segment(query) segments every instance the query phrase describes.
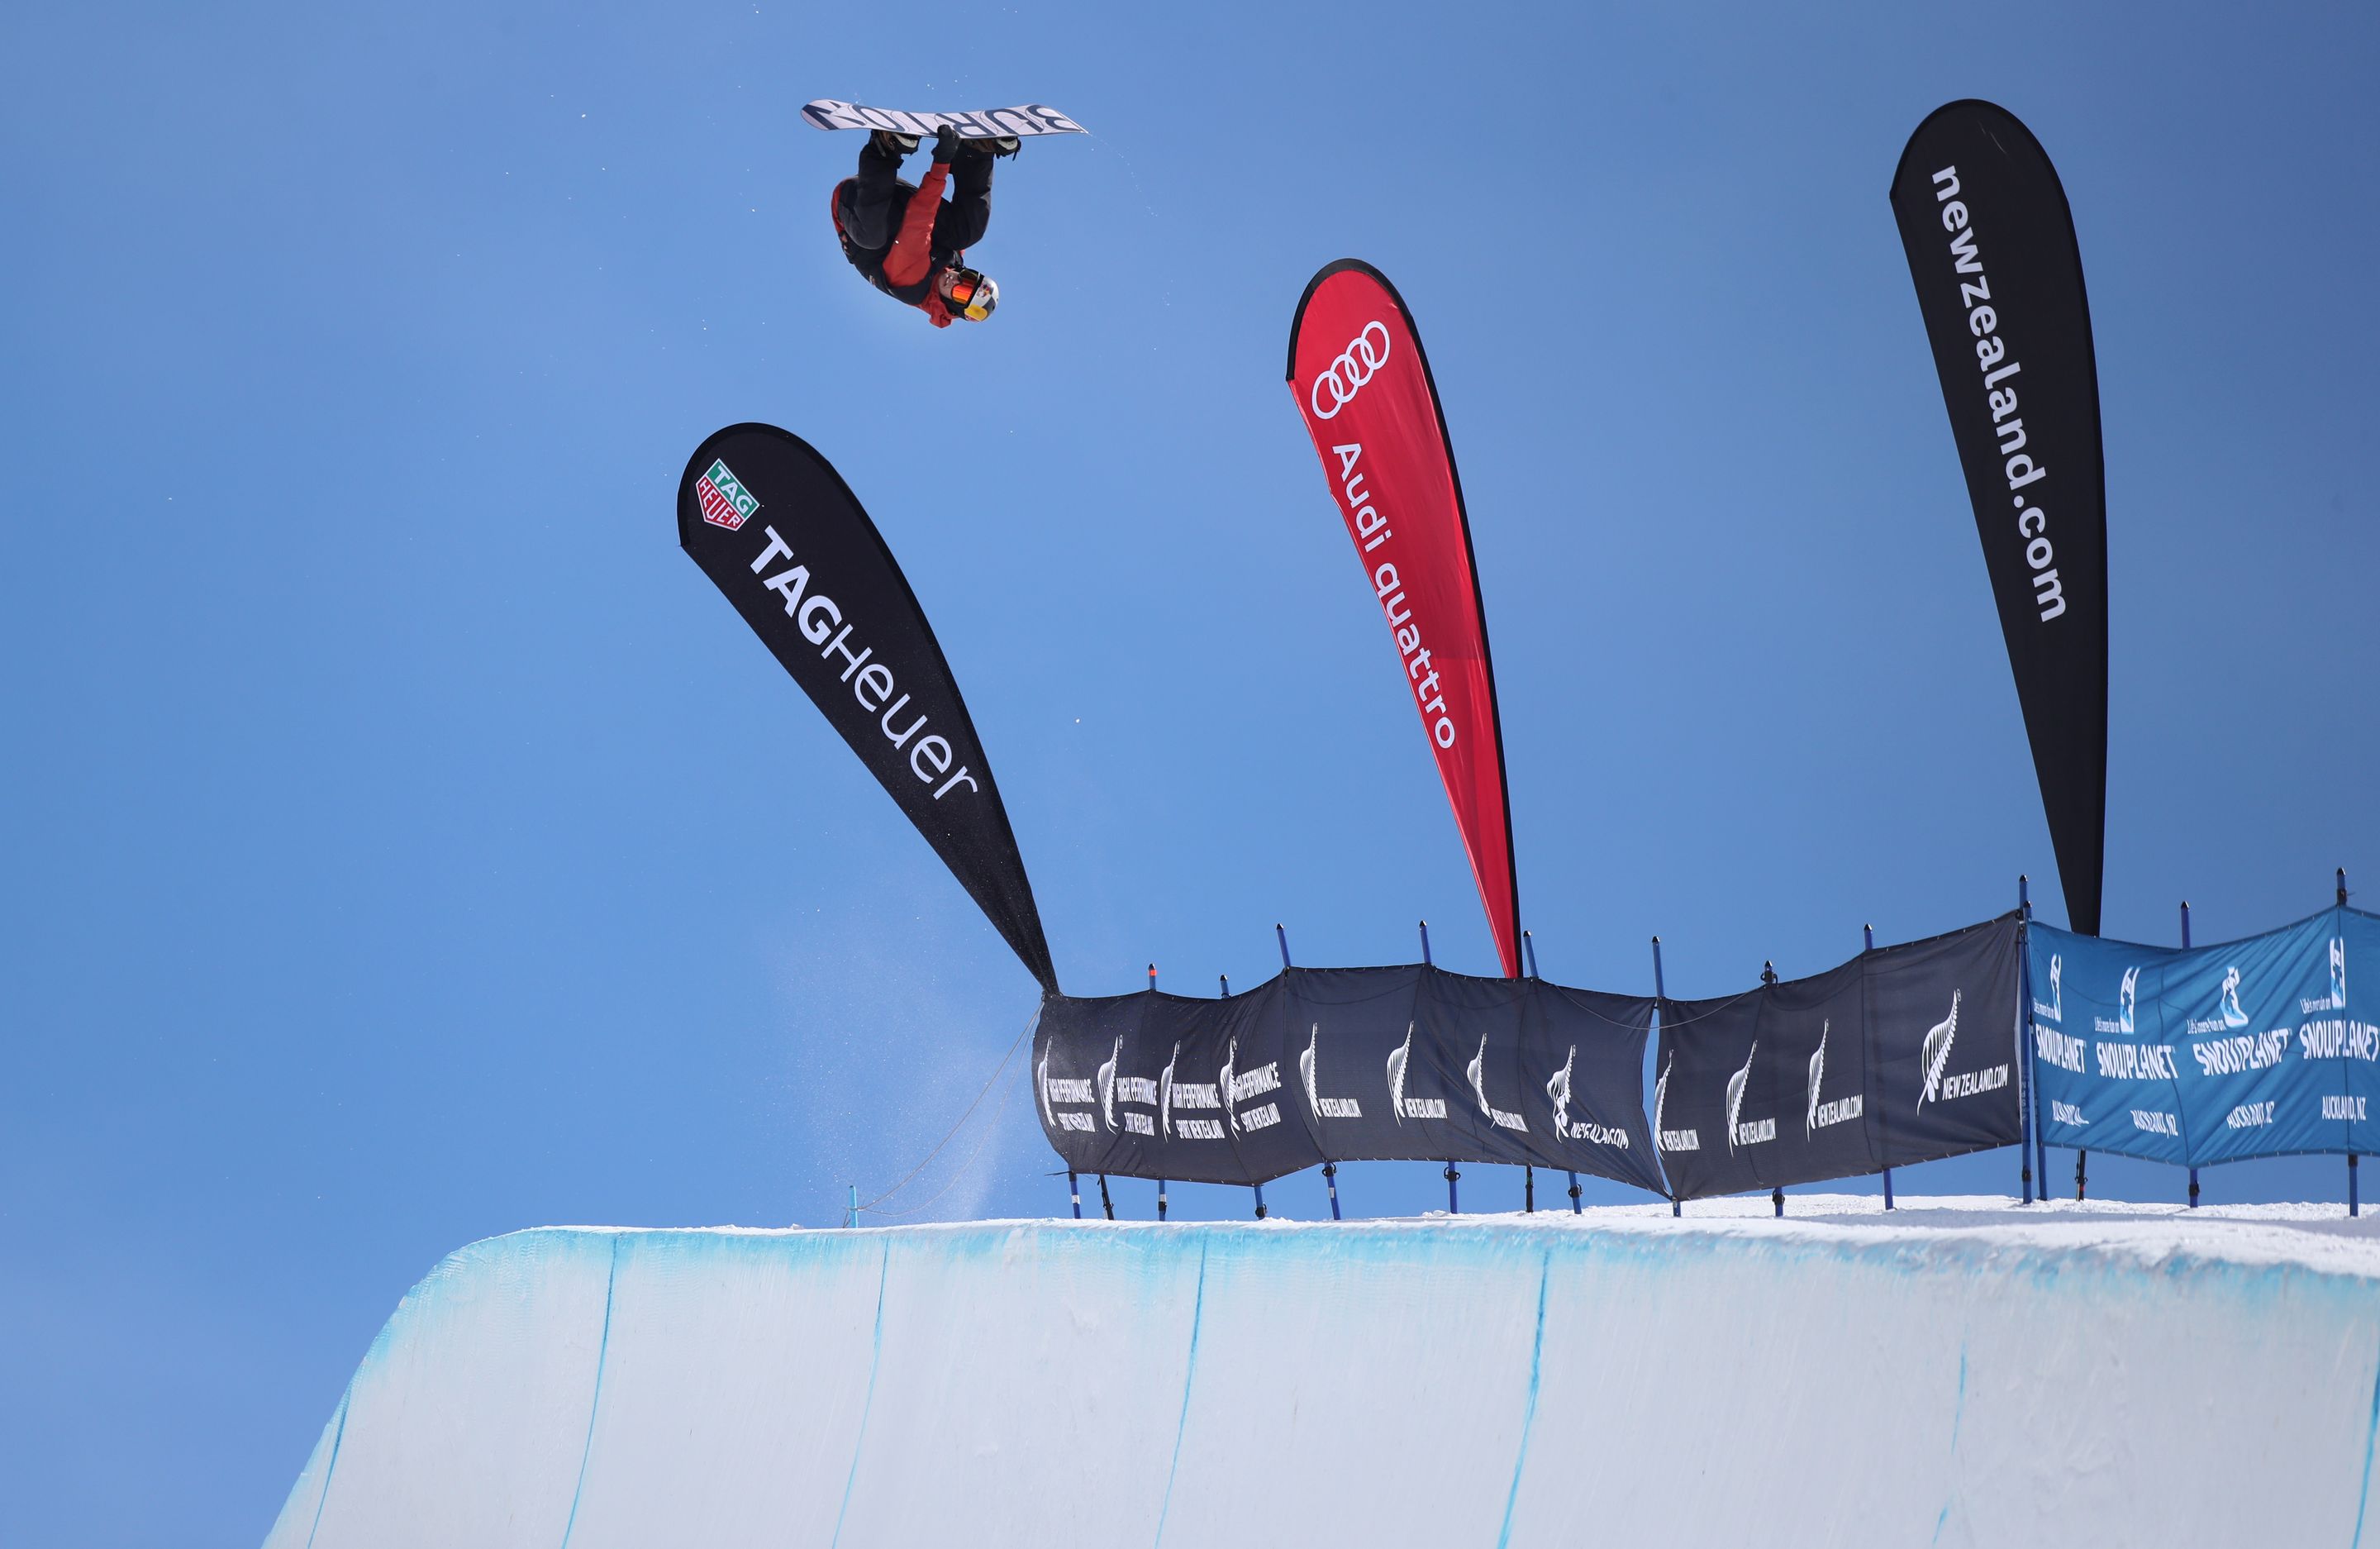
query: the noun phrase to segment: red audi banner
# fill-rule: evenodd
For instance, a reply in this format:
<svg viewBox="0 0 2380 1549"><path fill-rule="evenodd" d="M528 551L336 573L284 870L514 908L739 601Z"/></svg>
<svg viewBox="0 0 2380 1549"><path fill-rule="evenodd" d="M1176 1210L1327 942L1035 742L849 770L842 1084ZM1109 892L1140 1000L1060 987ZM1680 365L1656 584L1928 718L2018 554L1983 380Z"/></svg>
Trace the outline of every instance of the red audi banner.
<svg viewBox="0 0 2380 1549"><path fill-rule="evenodd" d="M1387 277L1360 260L1340 260L1318 272L1300 299L1291 331L1287 375L1374 598L1384 617L1459 825L1507 978L1520 974L1516 883L1500 722L1484 616L1463 500L1439 397L1411 315Z"/></svg>

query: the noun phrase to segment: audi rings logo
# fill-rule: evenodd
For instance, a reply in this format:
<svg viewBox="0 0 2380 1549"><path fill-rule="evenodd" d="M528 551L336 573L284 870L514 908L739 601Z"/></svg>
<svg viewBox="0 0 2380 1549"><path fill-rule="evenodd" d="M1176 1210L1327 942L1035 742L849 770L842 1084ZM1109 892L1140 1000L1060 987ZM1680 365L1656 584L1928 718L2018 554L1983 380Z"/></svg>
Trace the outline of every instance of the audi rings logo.
<svg viewBox="0 0 2380 1549"><path fill-rule="evenodd" d="M1316 418L1326 421L1334 418L1388 360L1391 349L1390 335L1380 321L1369 322L1347 348L1314 380L1309 402ZM1378 341L1376 348L1372 337L1377 334Z"/></svg>

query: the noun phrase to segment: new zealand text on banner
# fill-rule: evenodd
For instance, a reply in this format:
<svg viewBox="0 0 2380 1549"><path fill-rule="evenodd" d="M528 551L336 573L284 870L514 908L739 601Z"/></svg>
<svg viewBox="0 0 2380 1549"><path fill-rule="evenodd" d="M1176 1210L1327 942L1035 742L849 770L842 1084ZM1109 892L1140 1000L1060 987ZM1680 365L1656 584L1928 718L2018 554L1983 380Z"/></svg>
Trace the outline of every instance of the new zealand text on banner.
<svg viewBox="0 0 2380 1549"><path fill-rule="evenodd" d="M1828 972L1714 999L1661 1003L1654 1124L1661 1161L1677 1198L1695 1198L1855 1176L2018 1142L2022 1133L2017 1084L2017 920L2011 915L1949 934L1869 952Z"/></svg>
<svg viewBox="0 0 2380 1549"><path fill-rule="evenodd" d="M1889 189L1968 487L2039 782L2071 925L2093 935L2099 928L2105 823L2107 724L2107 555L2101 420L2090 316L2071 211L2057 173L2038 141L2010 113L1989 103L1961 100L1937 110L1912 133Z"/></svg>
<svg viewBox="0 0 2380 1549"><path fill-rule="evenodd" d="M1054 970L1026 873L979 738L935 636L898 565L851 490L822 457L800 439L771 425L741 424L716 433L695 450L678 487L677 516L680 544L725 596L929 842L1045 990L1055 989Z"/></svg>
<svg viewBox="0 0 2380 1549"><path fill-rule="evenodd" d="M2380 1026L2350 998L2357 963L2380 963L2380 919L2338 907L2288 927L2238 942L2186 950L2104 941L2035 924L2030 941L2036 1073L2043 1136L2049 1143L2188 1165L2305 1153L2363 1153L2379 1146Z"/></svg>
<svg viewBox="0 0 2380 1549"><path fill-rule="evenodd" d="M1323 268L1308 285L1293 322L1288 361L1289 384L1322 463L1376 604L1381 609L1463 837L1506 978L1520 974L1516 881L1497 699L1467 516L1437 391L1410 314L1384 275L1358 260L1341 260Z"/></svg>
<svg viewBox="0 0 2380 1549"><path fill-rule="evenodd" d="M1050 1144L1074 1170L1220 1183L1261 1183L1327 1161L1409 1160L1524 1164L1584 1172L1658 1191L1661 1186L1640 1097L1640 1070L1651 1014L1650 999L1572 990L1537 981L1477 978L1412 966L1291 970L1243 994L1210 1001L1148 993L1110 997L1045 996L1033 1052L1036 1103Z"/></svg>

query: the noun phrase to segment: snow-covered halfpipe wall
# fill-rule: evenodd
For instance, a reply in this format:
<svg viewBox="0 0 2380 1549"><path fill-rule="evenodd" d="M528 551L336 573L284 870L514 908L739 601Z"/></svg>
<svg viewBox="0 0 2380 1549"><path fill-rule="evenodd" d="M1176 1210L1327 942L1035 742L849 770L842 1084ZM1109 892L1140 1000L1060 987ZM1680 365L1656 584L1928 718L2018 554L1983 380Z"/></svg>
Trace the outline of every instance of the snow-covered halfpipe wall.
<svg viewBox="0 0 2380 1549"><path fill-rule="evenodd" d="M2342 1223L1925 1208L1876 1216L1869 1201L1796 1198L1797 1219L1669 1219L1667 1210L1325 1225L998 1224L850 1231L541 1229L471 1245L408 1293L354 1376L271 1533L271 1549L380 1545L1211 1545L2355 1543L2380 1539L2366 1512L2380 1392L2380 1243Z"/></svg>

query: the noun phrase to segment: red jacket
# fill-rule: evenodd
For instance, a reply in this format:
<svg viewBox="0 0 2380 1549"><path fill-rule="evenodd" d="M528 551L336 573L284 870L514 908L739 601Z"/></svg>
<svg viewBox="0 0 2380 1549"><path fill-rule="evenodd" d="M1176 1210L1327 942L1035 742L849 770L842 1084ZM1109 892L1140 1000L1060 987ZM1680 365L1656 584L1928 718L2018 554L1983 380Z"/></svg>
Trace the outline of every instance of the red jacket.
<svg viewBox="0 0 2380 1549"><path fill-rule="evenodd" d="M924 311L929 321L938 328L949 326L955 320L942 300L935 278L933 235L949 171L947 164L934 161L903 208L899 227L879 263L868 262L874 256L844 241L845 253L879 287ZM831 200L831 217L842 236L840 209L846 182L837 184Z"/></svg>

